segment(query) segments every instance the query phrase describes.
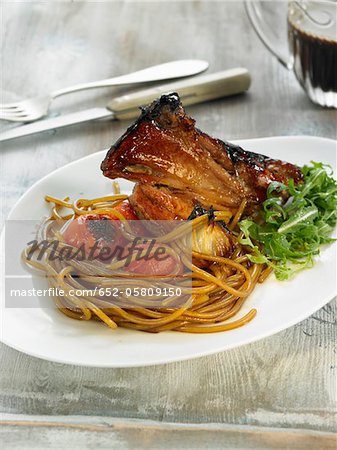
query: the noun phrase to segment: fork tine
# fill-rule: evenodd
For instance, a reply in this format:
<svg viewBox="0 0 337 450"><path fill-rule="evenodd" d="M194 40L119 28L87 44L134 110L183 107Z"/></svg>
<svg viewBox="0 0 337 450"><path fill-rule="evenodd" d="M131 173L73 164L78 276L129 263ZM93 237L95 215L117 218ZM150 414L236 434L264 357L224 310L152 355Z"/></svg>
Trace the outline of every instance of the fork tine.
<svg viewBox="0 0 337 450"><path fill-rule="evenodd" d="M16 110L1 110L0 108L0 114L7 115L17 115L25 113L29 112L26 110L28 109Z"/></svg>
<svg viewBox="0 0 337 450"><path fill-rule="evenodd" d="M7 112L16 111L22 111L25 109L20 105L18 103L18 105L14 107L15 106L11 107L5 107L2 105L0 105L0 109L1 113L3 111Z"/></svg>
<svg viewBox="0 0 337 450"><path fill-rule="evenodd" d="M1 111L0 109L0 115L5 116L18 116L27 115L27 111L24 110L20 111Z"/></svg>
<svg viewBox="0 0 337 450"><path fill-rule="evenodd" d="M46 115L49 109L49 105L52 99L50 96L46 95L44 96L36 97L27 99L19 102L13 103L0 104L0 119L5 120L12 121L16 121L27 122L36 120Z"/></svg>
<svg viewBox="0 0 337 450"><path fill-rule="evenodd" d="M10 103L0 103L0 108L15 108L21 105L22 102L14 102Z"/></svg>
<svg viewBox="0 0 337 450"><path fill-rule="evenodd" d="M15 104L0 104L0 109L4 109L8 110L12 109L16 109L21 106L20 105L19 103Z"/></svg>
<svg viewBox="0 0 337 450"><path fill-rule="evenodd" d="M18 104L14 104L16 105L12 104L11 105L9 104L0 104L0 109L10 109L17 108Z"/></svg>
<svg viewBox="0 0 337 450"><path fill-rule="evenodd" d="M16 114L5 114L0 112L0 119L3 120L7 120L11 121L13 120L24 121L24 120L29 118L29 117L26 113Z"/></svg>

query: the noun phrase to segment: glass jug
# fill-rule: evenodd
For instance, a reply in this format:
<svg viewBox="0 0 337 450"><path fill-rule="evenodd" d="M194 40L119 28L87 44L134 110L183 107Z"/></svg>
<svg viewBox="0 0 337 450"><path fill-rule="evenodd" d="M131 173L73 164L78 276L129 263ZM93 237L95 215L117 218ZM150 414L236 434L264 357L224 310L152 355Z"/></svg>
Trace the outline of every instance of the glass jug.
<svg viewBox="0 0 337 450"><path fill-rule="evenodd" d="M315 103L325 107L337 107L337 2L333 0L321 0L313 1L303 0L301 1L278 2L264 1L246 1L246 8L250 21L261 40L271 53L289 70L293 70L300 84L311 100ZM287 23L287 32L288 52L282 52L282 42L279 42L276 36L278 29L282 27L282 21Z"/></svg>

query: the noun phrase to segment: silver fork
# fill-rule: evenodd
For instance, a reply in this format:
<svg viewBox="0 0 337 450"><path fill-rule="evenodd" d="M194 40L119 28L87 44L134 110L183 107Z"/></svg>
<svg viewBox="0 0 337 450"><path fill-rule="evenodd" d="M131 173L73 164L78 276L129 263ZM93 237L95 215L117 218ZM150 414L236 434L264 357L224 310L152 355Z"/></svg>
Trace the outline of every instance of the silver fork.
<svg viewBox="0 0 337 450"><path fill-rule="evenodd" d="M53 92L48 95L40 96L22 101L18 102L4 104L0 104L0 119L11 121L24 122L31 122L41 118L47 115L51 102L57 97L70 93L82 90L102 87L126 85L159 81L189 76L197 74L204 71L208 68L208 62L200 60L178 60L154 66L125 75L99 81L79 84L71 87L58 90Z"/></svg>

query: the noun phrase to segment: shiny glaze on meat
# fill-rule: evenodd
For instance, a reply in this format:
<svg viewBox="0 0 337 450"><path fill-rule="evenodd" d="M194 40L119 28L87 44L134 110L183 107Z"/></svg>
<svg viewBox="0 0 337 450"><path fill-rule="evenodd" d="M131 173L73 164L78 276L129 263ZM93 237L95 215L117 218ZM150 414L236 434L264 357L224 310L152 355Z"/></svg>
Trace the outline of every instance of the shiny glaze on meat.
<svg viewBox="0 0 337 450"><path fill-rule="evenodd" d="M273 181L287 182L291 177L297 184L302 178L300 169L292 164L269 158L263 155L245 151L240 147L211 137L196 128L194 120L185 113L178 95L174 93L162 97L143 110L139 118L111 148L101 166L104 175L112 179L120 177L137 182L130 202L142 218L162 219L187 218L195 205L199 204L207 209L212 206L216 209L236 211L243 199L247 200L249 208L254 208L265 199L267 186Z"/></svg>

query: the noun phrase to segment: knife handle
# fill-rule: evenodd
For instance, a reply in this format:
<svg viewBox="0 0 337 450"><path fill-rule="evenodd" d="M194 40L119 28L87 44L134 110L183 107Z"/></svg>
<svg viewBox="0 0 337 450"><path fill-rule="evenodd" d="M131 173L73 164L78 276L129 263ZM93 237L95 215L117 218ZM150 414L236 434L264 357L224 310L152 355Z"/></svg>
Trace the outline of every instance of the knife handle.
<svg viewBox="0 0 337 450"><path fill-rule="evenodd" d="M121 120L137 118L139 115L139 108L150 103L158 97L163 94L174 92L178 93L184 106L203 102L244 92L249 88L251 82L251 78L247 69L243 68L236 68L228 70L182 80L171 83L145 89L114 98L106 107L114 112L114 118Z"/></svg>

